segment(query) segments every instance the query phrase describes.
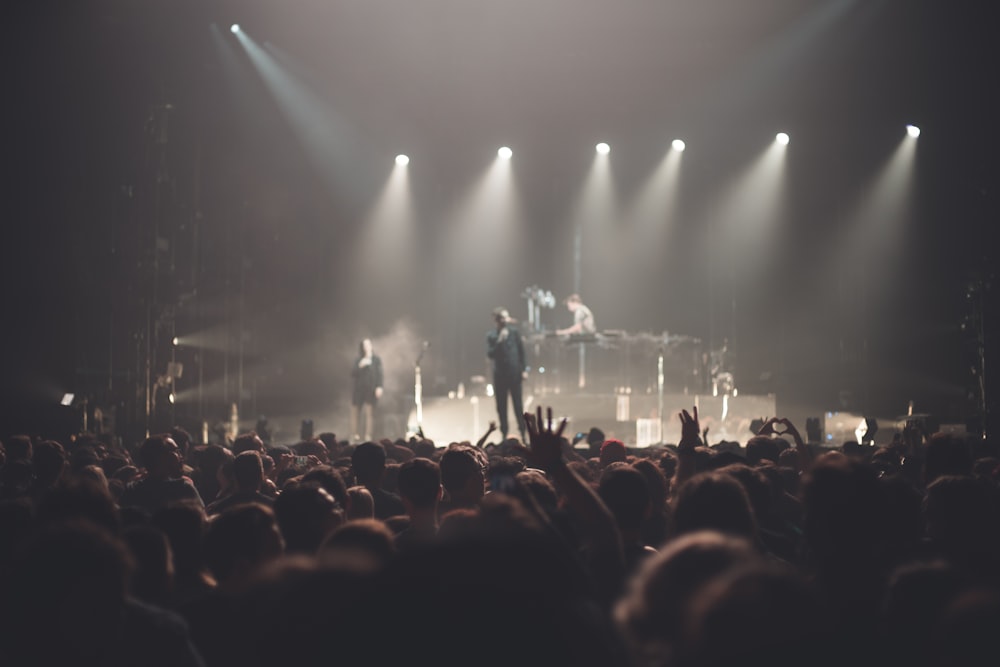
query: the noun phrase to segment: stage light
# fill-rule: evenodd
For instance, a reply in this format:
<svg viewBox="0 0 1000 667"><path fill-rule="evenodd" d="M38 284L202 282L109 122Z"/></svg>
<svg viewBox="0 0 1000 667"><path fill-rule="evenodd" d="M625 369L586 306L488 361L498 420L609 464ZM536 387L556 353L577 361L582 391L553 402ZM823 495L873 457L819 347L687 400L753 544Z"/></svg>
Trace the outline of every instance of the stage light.
<svg viewBox="0 0 1000 667"><path fill-rule="evenodd" d="M76 395L72 393L64 393L62 398L59 403L63 406L71 406Z"/></svg>
<svg viewBox="0 0 1000 667"><path fill-rule="evenodd" d="M503 146L498 151L498 156L502 159L506 160L511 159L512 155L512 151L509 147Z"/></svg>
<svg viewBox="0 0 1000 667"><path fill-rule="evenodd" d="M775 138L778 144L783 145L788 145L790 141L789 135L783 132L779 132Z"/></svg>
<svg viewBox="0 0 1000 667"><path fill-rule="evenodd" d="M177 346L179 345L180 339L177 337L173 337L172 341L172 345L176 347Z"/></svg>
<svg viewBox="0 0 1000 667"><path fill-rule="evenodd" d="M601 142L596 145L596 153L603 155L607 155L610 151L610 147L607 143Z"/></svg>
<svg viewBox="0 0 1000 667"><path fill-rule="evenodd" d="M240 32L240 28L239 24L233 23L235 24L232 24L230 29L233 34L236 34Z"/></svg>
<svg viewBox="0 0 1000 667"><path fill-rule="evenodd" d="M396 156L395 163L400 166L404 166L408 165L409 161L409 157L403 154L401 154Z"/></svg>
<svg viewBox="0 0 1000 667"><path fill-rule="evenodd" d="M176 396L172 391L168 396L168 400L170 404L175 404L176 400Z"/></svg>
<svg viewBox="0 0 1000 667"><path fill-rule="evenodd" d="M678 152L683 152L686 147L685 141L678 139L672 141L671 145L673 149Z"/></svg>
<svg viewBox="0 0 1000 667"><path fill-rule="evenodd" d="M921 132L920 128L911 124L906 125L906 130L909 137L915 138L919 137Z"/></svg>

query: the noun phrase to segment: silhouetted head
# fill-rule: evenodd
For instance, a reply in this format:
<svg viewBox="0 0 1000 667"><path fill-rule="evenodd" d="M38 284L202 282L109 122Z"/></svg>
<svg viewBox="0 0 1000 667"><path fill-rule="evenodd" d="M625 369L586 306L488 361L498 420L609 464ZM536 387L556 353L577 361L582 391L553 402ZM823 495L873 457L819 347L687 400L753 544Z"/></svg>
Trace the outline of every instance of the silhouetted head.
<svg viewBox="0 0 1000 667"><path fill-rule="evenodd" d="M342 508L326 490L316 484L301 484L296 487L284 490L274 502L274 512L285 541L286 549L289 553L315 554L319 546L332 530L342 523L344 519Z"/></svg>
<svg viewBox="0 0 1000 667"><path fill-rule="evenodd" d="M162 606L166 605L173 590L175 572L173 558L168 538L159 528L149 525L132 525L123 530L123 538L132 556L135 565L130 578L129 589L131 594L140 600Z"/></svg>
<svg viewBox="0 0 1000 667"><path fill-rule="evenodd" d="M208 526L204 508L195 501L178 502L155 510L151 518L151 523L163 531L169 540L177 574L181 576L199 572L204 568L203 542Z"/></svg>
<svg viewBox="0 0 1000 667"><path fill-rule="evenodd" d="M971 667L988 666L996 664L996 648L995 641L996 629L1000 623L1000 594L994 589L981 588L965 591L954 599L944 611L937 630L934 645L935 653L940 665L961 665Z"/></svg>
<svg viewBox="0 0 1000 667"><path fill-rule="evenodd" d="M607 466L613 463L626 461L628 456L628 451L624 444L621 440L613 439L605 441L600 448L599 460L602 466Z"/></svg>
<svg viewBox="0 0 1000 667"><path fill-rule="evenodd" d="M926 490L923 505L923 512L926 535L942 551L963 565L970 565L974 562L986 565L992 555L996 555L1000 536L1000 529L997 525L997 489L989 482L975 477L960 475L945 475L936 478Z"/></svg>
<svg viewBox="0 0 1000 667"><path fill-rule="evenodd" d="M442 491L441 474L439 465L431 460L418 457L404 463L400 467L397 483L398 492L404 502L416 509L426 509L435 507L441 496Z"/></svg>
<svg viewBox="0 0 1000 667"><path fill-rule="evenodd" d="M483 497L485 493L485 487L488 469L488 462L480 451L470 446L464 445L450 447L442 454L439 464L442 483L445 489L453 500L460 499L473 502Z"/></svg>
<svg viewBox="0 0 1000 667"><path fill-rule="evenodd" d="M746 457L747 463L753 466L759 464L762 460L767 460L777 464L779 460L781 448L777 440L767 436L754 436L747 441L746 446Z"/></svg>
<svg viewBox="0 0 1000 667"><path fill-rule="evenodd" d="M662 550L646 559L630 582L626 593L614 608L614 620L625 638L637 665L668 663L682 634L686 619L686 611L697 592L708 582L736 568L757 562L760 556L746 539L711 531L696 531L677 538L666 545Z"/></svg>
<svg viewBox="0 0 1000 667"><path fill-rule="evenodd" d="M626 464L606 468L601 477L598 488L599 495L612 513L622 532L626 534L637 534L644 518L648 515L650 508L650 493L645 477L636 469Z"/></svg>
<svg viewBox="0 0 1000 667"><path fill-rule="evenodd" d="M264 478L261 456L256 450L247 450L236 456L233 462L233 475L237 489L241 492L247 493L259 491Z"/></svg>
<svg viewBox="0 0 1000 667"><path fill-rule="evenodd" d="M165 435L155 435L146 439L139 448L138 461L142 467L146 469L148 475L153 478L171 478L180 477L182 473L182 461L179 447L173 439Z"/></svg>
<svg viewBox="0 0 1000 667"><path fill-rule="evenodd" d="M790 569L768 563L753 565L735 570L706 584L691 605L683 651L689 664L705 667L736 665L766 665L770 667L800 667L806 655L810 664L828 665L839 664L834 658L824 608L816 591L802 578Z"/></svg>
<svg viewBox="0 0 1000 667"><path fill-rule="evenodd" d="M350 521L336 528L323 542L318 552L319 560L325 565L360 572L369 572L381 569L396 555L396 549L393 532L381 521L376 519L362 519Z"/></svg>
<svg viewBox="0 0 1000 667"><path fill-rule="evenodd" d="M232 448L232 454L237 455L245 451L256 451L261 454L266 453L263 441L255 431L251 431L238 435L234 440Z"/></svg>
<svg viewBox="0 0 1000 667"><path fill-rule="evenodd" d="M216 580L223 585L244 580L251 576L267 563L277 558L283 553L284 545L275 516L271 509L257 503L250 503L226 509L211 521L205 541L205 560Z"/></svg>
<svg viewBox="0 0 1000 667"><path fill-rule="evenodd" d="M9 570L2 575L6 642L4 653L10 664L104 664L110 650L119 640L132 560L123 544L101 527L82 519L45 526L19 550Z"/></svg>
<svg viewBox="0 0 1000 667"><path fill-rule="evenodd" d="M924 457L924 483L927 487L938 477L946 475L967 475L972 472L973 458L971 444L967 438L944 433L936 433L928 440Z"/></svg>
<svg viewBox="0 0 1000 667"><path fill-rule="evenodd" d="M120 512L109 492L107 485L103 485L91 479L82 478L66 479L46 492L39 502L37 509L37 520L40 525L53 524L74 520L86 520L99 526L115 535L120 533L122 522Z"/></svg>
<svg viewBox="0 0 1000 667"><path fill-rule="evenodd" d="M347 493L349 501L348 505L346 518L349 520L374 519L374 500L370 491L364 486L357 485L348 488Z"/></svg>
<svg viewBox="0 0 1000 667"><path fill-rule="evenodd" d="M45 440L34 446L32 462L36 479L41 486L49 486L57 482L67 466L67 458L65 450L59 442L52 440Z"/></svg>
<svg viewBox="0 0 1000 667"><path fill-rule="evenodd" d="M885 536L883 526L887 512L886 495L878 480L875 469L863 463L842 456L827 458L816 463L804 479L801 490L804 518L803 527L806 544L823 565L838 569L864 564L867 568L875 564L875 557Z"/></svg>
<svg viewBox="0 0 1000 667"><path fill-rule="evenodd" d="M358 482L366 486L378 486L386 466L386 455L385 448L378 442L365 442L356 446L351 455L351 461L353 470Z"/></svg>
<svg viewBox="0 0 1000 667"><path fill-rule="evenodd" d="M33 455L33 448L31 438L26 435L14 435L4 440L5 457L8 462L19 461L24 461L31 462Z"/></svg>
<svg viewBox="0 0 1000 667"><path fill-rule="evenodd" d="M316 466L302 476L300 482L304 484L317 484L323 488L344 508L348 508L350 504L348 496L347 487L344 478L337 469L329 466Z"/></svg>
<svg viewBox="0 0 1000 667"><path fill-rule="evenodd" d="M714 530L739 536L756 543L757 539L757 524L747 495L742 485L729 475L716 472L706 472L697 475L684 482L678 490L674 506L674 527L678 535L700 530Z"/></svg>

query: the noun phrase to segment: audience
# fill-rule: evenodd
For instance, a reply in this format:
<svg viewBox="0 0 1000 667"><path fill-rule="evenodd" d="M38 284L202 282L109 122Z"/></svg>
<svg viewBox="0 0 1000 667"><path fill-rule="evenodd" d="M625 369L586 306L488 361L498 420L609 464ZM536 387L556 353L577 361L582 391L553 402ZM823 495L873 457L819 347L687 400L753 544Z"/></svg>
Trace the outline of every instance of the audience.
<svg viewBox="0 0 1000 667"><path fill-rule="evenodd" d="M500 664L689 667L858 663L945 667L993 663L992 629L1000 620L1000 488L995 453L952 435L940 434L881 447L853 445L809 451L787 419L771 419L743 446L707 447L696 411L682 413L679 445L630 450L618 439L593 441L590 459L579 460L562 435L563 425L542 423L540 411L528 420L530 443L487 449L460 442L441 448L424 439L345 444L333 436L269 448L255 432L241 434L230 445L196 445L182 428L148 438L132 451L87 437L68 444L19 435L4 439L0 460L0 664L166 665L387 664L428 661L438 665Z"/></svg>
<svg viewBox="0 0 1000 667"><path fill-rule="evenodd" d="M201 503L202 499L192 482L188 479L182 477L182 461L179 447L170 436L162 435L148 437L140 447L138 453L139 463L145 471L145 475L128 486L121 495L120 505L124 507L135 507L150 512L176 501L191 500Z"/></svg>
<svg viewBox="0 0 1000 667"><path fill-rule="evenodd" d="M398 495L386 490L382 485L386 472L386 465L387 457L385 448L381 443L373 442L366 442L358 445L351 454L351 462L353 471L358 484L364 486L371 494L374 505L374 517L380 519L384 519L405 513L405 509Z"/></svg>
<svg viewBox="0 0 1000 667"><path fill-rule="evenodd" d="M422 546L432 542L436 536L438 529L438 508L443 492L440 469L436 462L420 457L408 461L400 467L398 479L398 489L409 520L409 525L395 536L395 544L399 550L404 551Z"/></svg>
<svg viewBox="0 0 1000 667"><path fill-rule="evenodd" d="M213 502L206 507L207 514L211 516L218 514L235 505L249 503L258 503L269 507L274 503L270 497L260 492L264 481L264 471L260 453L255 450L248 450L240 453L232 460L232 467L234 486L233 492L227 496Z"/></svg>
<svg viewBox="0 0 1000 667"><path fill-rule="evenodd" d="M488 460L482 451L471 446L458 444L449 447L440 457L439 464L442 484L445 494L441 502L442 513L457 509L468 509L477 506L485 494L488 475Z"/></svg>

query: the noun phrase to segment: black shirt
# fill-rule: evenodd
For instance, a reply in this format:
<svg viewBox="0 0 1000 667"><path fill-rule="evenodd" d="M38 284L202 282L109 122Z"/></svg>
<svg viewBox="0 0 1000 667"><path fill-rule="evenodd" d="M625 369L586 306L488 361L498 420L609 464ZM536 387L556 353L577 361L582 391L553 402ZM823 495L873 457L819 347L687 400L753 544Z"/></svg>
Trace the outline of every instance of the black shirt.
<svg viewBox="0 0 1000 667"><path fill-rule="evenodd" d="M504 328L509 332L504 340L499 340L501 330L493 329L487 333L487 355L493 362L494 376L512 379L520 379L523 372L527 370L526 358L522 339L518 330L507 324Z"/></svg>

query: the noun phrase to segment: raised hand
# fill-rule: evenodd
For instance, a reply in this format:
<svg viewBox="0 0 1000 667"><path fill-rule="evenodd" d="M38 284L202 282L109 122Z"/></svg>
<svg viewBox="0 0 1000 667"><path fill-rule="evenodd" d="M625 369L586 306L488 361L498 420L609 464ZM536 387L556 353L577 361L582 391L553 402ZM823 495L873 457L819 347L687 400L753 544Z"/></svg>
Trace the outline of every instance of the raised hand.
<svg viewBox="0 0 1000 667"><path fill-rule="evenodd" d="M530 448L517 447L531 467L536 467L548 471L562 463L562 450L561 446L562 434L567 422L565 418L561 420L557 428L553 431L553 414L551 406L546 409L546 419L543 420L542 406L538 406L536 415L525 411L524 416L529 436Z"/></svg>
<svg viewBox="0 0 1000 667"><path fill-rule="evenodd" d="M691 414L686 409L681 411L679 415L681 423L681 439L678 445L679 449L688 450L692 450L701 444L700 435L701 432L698 417L698 409L695 405Z"/></svg>
<svg viewBox="0 0 1000 667"><path fill-rule="evenodd" d="M776 417L771 418L763 421L763 423L756 435L761 436L780 435L781 431L779 429L775 429L775 424L781 423L780 419Z"/></svg>

